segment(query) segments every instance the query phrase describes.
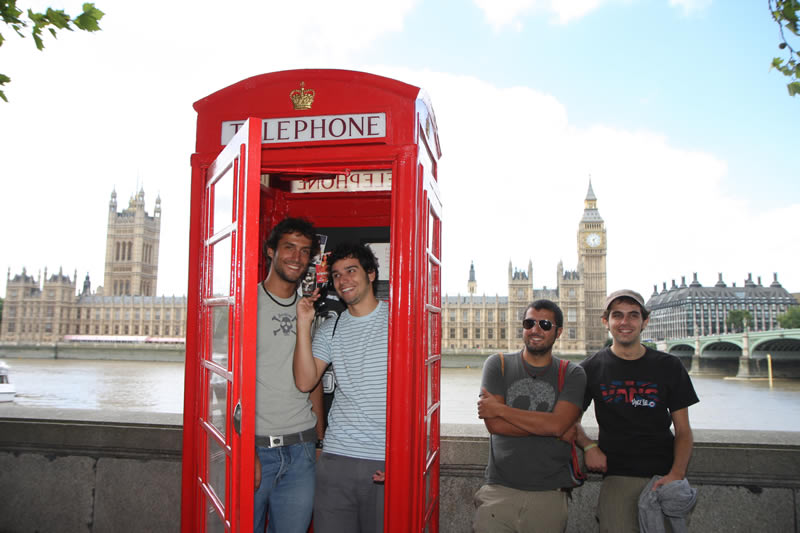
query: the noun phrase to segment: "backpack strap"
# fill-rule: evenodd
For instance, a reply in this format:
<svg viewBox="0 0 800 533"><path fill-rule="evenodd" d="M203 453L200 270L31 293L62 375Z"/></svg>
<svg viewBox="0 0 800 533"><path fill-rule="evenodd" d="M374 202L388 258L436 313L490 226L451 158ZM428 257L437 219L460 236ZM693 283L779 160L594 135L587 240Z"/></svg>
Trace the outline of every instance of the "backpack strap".
<svg viewBox="0 0 800 533"><path fill-rule="evenodd" d="M558 391L561 392L563 388L565 380L566 372L569 364L567 360L559 359L558 380Z"/></svg>
<svg viewBox="0 0 800 533"><path fill-rule="evenodd" d="M499 355L501 362L501 375L504 376L504 354L501 352L497 354Z"/></svg>
<svg viewBox="0 0 800 533"><path fill-rule="evenodd" d="M575 442L574 440L571 445L571 456L570 469L574 486L581 486L587 478L586 474L581 470L581 466ZM558 380L558 389L559 393L563 390L566 374L569 364L567 360L559 359Z"/></svg>

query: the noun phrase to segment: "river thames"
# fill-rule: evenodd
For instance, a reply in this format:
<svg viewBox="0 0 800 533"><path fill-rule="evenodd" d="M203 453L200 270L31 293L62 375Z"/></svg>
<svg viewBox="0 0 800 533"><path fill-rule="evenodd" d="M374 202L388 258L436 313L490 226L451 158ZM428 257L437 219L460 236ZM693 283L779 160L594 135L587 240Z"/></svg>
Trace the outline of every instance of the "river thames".
<svg viewBox="0 0 800 533"><path fill-rule="evenodd" d="M4 359L11 368L11 379L17 390L15 404L28 407L181 414L183 409L183 390L184 368L182 363L50 359ZM690 409L690 420L693 428L699 429L800 431L800 380L776 380L772 389L766 380L743 380L727 379L717 376L693 376L693 383L701 402ZM480 424L476 412L476 403L480 386L481 370L472 368L442 368L442 424ZM596 427L592 407L583 418L587 427Z"/></svg>

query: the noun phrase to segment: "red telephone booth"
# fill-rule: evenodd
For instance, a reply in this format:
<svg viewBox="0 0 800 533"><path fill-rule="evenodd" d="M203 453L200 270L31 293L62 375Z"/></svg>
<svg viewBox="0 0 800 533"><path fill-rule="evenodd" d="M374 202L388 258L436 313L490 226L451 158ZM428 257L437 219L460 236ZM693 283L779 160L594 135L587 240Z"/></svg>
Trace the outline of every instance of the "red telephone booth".
<svg viewBox="0 0 800 533"><path fill-rule="evenodd" d="M385 532L438 531L441 317L441 207L437 179L440 150L436 123L431 104L419 88L381 76L342 70L294 70L261 75L238 82L193 104L198 114L196 151L192 156L190 254L186 352L181 531L252 531L257 284L267 275L260 248L271 227L286 216L303 216L315 224L319 233L328 235L328 248L344 240L368 241L379 254L381 277L378 296L390 301L387 401Z"/></svg>

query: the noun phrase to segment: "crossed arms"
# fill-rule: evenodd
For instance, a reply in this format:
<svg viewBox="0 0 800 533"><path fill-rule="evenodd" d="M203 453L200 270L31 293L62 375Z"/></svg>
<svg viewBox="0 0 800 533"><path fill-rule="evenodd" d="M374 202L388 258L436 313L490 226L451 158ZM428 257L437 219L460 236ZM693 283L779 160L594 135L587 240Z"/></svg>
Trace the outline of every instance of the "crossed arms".
<svg viewBox="0 0 800 533"><path fill-rule="evenodd" d="M486 388L482 388L481 396L478 402L478 416L483 420L488 431L492 434L511 436L524 436L533 435L558 437L567 440L574 436L574 427L581 414L579 406L567 401L558 401L552 412L530 411L507 406L503 396L489 393Z"/></svg>

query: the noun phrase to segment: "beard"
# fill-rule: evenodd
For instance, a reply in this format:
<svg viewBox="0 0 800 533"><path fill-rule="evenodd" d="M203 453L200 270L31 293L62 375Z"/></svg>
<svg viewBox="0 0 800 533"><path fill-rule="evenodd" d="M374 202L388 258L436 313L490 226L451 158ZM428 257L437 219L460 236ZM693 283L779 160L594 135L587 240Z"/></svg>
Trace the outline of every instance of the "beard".
<svg viewBox="0 0 800 533"><path fill-rule="evenodd" d="M275 274L282 280L291 283L298 284L303 278L308 270L308 267L294 277L293 277L286 272L279 263L274 263L273 268Z"/></svg>
<svg viewBox="0 0 800 533"><path fill-rule="evenodd" d="M534 356L538 356L546 354L551 351L553 344L554 346L555 338L550 342L545 341L537 345L532 345L526 340L524 344L527 352Z"/></svg>

